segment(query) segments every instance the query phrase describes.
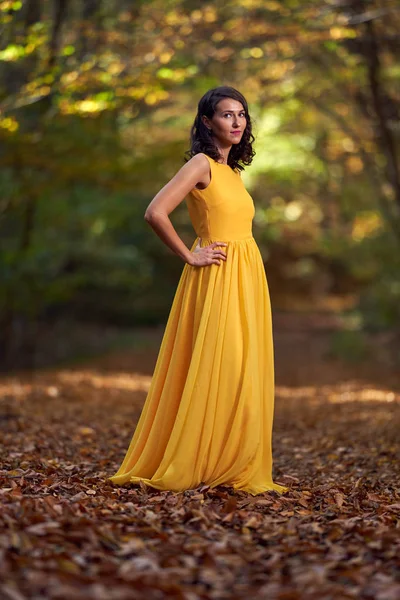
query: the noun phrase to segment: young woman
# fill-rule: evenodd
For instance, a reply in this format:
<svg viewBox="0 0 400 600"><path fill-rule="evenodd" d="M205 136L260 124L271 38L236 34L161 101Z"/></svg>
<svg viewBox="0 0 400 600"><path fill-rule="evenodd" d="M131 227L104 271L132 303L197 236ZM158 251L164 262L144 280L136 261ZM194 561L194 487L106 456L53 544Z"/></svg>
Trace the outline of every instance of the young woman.
<svg viewBox="0 0 400 600"><path fill-rule="evenodd" d="M245 98L234 88L222 86L210 90L201 98L191 134L190 159L157 194L146 209L145 218L163 242L185 262L166 326L150 388L138 423L125 457L117 473L108 479L118 485L142 482L157 489L179 491L204 486L226 485L255 495L272 489L282 493L288 489L272 480L272 433L274 402L274 361L270 297L261 255L252 233L252 221L255 213L254 204L241 179L242 165L251 165L253 155L251 122ZM177 234L168 216L185 197L197 238L189 250Z"/></svg>

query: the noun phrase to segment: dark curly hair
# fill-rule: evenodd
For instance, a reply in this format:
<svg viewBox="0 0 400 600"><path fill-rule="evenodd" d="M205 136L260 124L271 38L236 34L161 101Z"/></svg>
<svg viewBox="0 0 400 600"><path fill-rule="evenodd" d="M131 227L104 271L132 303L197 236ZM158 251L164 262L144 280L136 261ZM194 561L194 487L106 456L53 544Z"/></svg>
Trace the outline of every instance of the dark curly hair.
<svg viewBox="0 0 400 600"><path fill-rule="evenodd" d="M252 145L255 139L252 133L252 124L248 109L248 105L246 100L240 92L234 88L229 86L219 86L208 91L203 95L198 104L198 110L190 134L190 138L191 148L185 152L184 162L186 162L195 155L201 152L206 154L217 161L221 156L214 142L209 130L204 123L201 117L205 115L211 120L214 114L218 103L225 98L231 98L241 103L245 112L247 124L239 144L232 145L228 158L228 164L232 169L245 170L239 161L245 165L250 165L255 154Z"/></svg>

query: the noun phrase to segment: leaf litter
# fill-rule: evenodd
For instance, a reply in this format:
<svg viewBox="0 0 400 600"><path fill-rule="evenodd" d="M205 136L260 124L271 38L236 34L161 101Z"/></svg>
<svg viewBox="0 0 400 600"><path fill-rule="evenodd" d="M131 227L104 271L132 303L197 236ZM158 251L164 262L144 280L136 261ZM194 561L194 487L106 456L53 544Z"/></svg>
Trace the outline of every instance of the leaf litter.
<svg viewBox="0 0 400 600"><path fill-rule="evenodd" d="M211 490L207 485L183 492L163 492L144 485L117 487L106 480L120 464L142 407L155 355L149 357L148 374L134 372L137 356L134 352L100 359L88 366L3 377L0 383L0 424L2 459L0 474L0 598L7 600L43 599L81 600L225 599L334 600L338 599L393 600L400 598L400 567L399 382L375 374L373 382L342 371L337 363L330 364L331 380L310 375L304 364L305 380L300 382L301 352L291 361L292 346L279 364L285 367L284 385L277 384L274 429L274 480L290 488L283 496L269 491L255 497L223 485ZM321 372L327 373L326 360L320 355ZM365 394L366 386L378 393Z"/></svg>

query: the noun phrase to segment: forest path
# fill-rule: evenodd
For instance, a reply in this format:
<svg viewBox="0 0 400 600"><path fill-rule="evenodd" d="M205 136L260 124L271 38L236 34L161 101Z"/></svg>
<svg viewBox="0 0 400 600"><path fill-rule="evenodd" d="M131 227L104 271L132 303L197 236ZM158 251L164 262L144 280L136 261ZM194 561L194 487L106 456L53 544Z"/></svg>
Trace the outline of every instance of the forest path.
<svg viewBox="0 0 400 600"><path fill-rule="evenodd" d="M337 325L333 317L281 314L274 318L276 389L274 432L274 480L291 487L283 497L271 491L255 497L224 487L193 490L177 494L138 487L114 488L106 479L118 467L132 435L149 386L161 337L161 330L145 333L144 349L120 351L77 365L0 378L0 428L3 459L0 474L1 515L0 554L0 597L12 600L35 598L114 600L173 598L189 600L212 598L260 598L294 600L345 598L394 600L400 596L397 561L400 554L398 530L400 507L399 447L400 413L400 376L372 357L359 364L348 365L328 355L328 335Z"/></svg>

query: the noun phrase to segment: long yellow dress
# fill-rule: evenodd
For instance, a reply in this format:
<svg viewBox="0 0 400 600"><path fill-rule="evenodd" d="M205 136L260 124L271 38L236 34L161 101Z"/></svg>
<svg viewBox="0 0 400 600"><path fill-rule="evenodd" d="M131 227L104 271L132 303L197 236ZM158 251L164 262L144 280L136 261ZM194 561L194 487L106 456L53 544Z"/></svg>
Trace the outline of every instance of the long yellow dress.
<svg viewBox="0 0 400 600"><path fill-rule="evenodd" d="M186 198L189 214L197 236L191 250L199 243L202 247L216 241L226 241L227 261L200 267L185 264L178 285L165 329L149 391L132 439L120 469L109 480L118 485L142 481L149 486L162 490L181 491L207 485L212 488L220 484L255 495L271 489L283 493L287 488L272 481L272 434L274 403L274 359L270 297L262 258L252 233L252 222L255 212L253 200L246 190L239 173L205 155L210 160L211 182L204 191L194 188Z"/></svg>

